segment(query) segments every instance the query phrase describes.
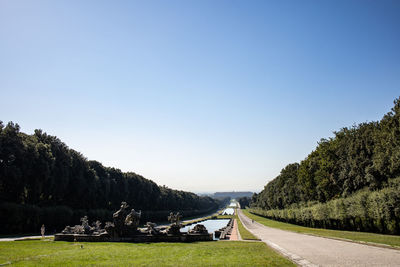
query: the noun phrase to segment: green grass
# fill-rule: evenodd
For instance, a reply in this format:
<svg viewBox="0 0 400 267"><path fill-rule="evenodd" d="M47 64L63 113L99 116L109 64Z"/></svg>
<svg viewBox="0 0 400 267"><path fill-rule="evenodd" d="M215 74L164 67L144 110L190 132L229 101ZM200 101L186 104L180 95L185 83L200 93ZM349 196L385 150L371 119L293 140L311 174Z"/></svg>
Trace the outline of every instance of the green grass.
<svg viewBox="0 0 400 267"><path fill-rule="evenodd" d="M35 241L22 241L0 242L0 264L11 263L16 266L80 266L84 265L89 266L295 266L292 262L279 255L263 243L259 242L242 242L238 241L226 242L166 243L139 244L129 243L81 243L34 240Z"/></svg>
<svg viewBox="0 0 400 267"><path fill-rule="evenodd" d="M335 230L316 228L311 228L277 221L265 218L251 213L247 210L242 210L245 215L254 220L262 224L267 226L300 233L311 234L326 237L340 238L349 239L355 241L369 242L388 245L394 247L400 248L400 236L392 235L386 235L373 233L349 231Z"/></svg>
<svg viewBox="0 0 400 267"><path fill-rule="evenodd" d="M218 219L230 219L234 217L234 215L219 215L215 218Z"/></svg>

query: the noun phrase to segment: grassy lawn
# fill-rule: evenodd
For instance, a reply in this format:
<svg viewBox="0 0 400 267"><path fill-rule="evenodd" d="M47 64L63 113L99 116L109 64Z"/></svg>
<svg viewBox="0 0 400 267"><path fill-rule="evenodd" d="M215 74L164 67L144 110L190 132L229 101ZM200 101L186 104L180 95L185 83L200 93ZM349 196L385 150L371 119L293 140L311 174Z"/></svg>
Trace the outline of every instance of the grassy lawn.
<svg viewBox="0 0 400 267"><path fill-rule="evenodd" d="M220 219L230 219L234 217L234 215L219 215L215 218Z"/></svg>
<svg viewBox="0 0 400 267"><path fill-rule="evenodd" d="M387 235L371 233L361 232L348 231L334 230L315 228L310 228L282 222L276 221L259 216L251 213L247 210L242 210L245 215L254 220L262 224L267 226L300 233L312 234L320 236L329 237L351 239L349 240L357 241L370 242L374 243L385 244L394 247L400 247L400 236L392 235Z"/></svg>
<svg viewBox="0 0 400 267"><path fill-rule="evenodd" d="M143 243L139 244L129 243L82 243L45 241L39 240L23 241L0 242L0 264L11 263L16 266L80 266L84 265L95 266L295 266L293 263L278 254L261 242L221 242L173 243L157 243L147 244Z"/></svg>

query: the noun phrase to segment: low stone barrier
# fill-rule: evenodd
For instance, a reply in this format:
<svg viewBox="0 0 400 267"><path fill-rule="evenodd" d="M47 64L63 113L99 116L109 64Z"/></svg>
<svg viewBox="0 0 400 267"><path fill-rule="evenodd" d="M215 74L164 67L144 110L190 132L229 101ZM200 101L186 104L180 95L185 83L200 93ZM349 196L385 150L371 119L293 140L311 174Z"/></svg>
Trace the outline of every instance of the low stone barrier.
<svg viewBox="0 0 400 267"><path fill-rule="evenodd" d="M201 234L189 234L183 233L180 235L137 235L130 237L111 238L110 236L106 235L96 235L74 234L56 234L54 237L54 241L84 242L131 242L135 243L158 242L188 242L209 241L213 241L213 233Z"/></svg>

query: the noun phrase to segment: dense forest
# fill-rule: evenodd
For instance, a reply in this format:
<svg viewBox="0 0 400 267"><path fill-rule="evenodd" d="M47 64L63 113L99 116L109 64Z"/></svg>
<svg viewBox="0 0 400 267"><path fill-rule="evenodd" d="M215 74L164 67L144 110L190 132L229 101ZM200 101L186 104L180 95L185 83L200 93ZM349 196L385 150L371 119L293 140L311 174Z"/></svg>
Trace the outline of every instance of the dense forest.
<svg viewBox="0 0 400 267"><path fill-rule="evenodd" d="M321 140L315 150L310 153L302 162L287 165L276 178L269 182L259 194L255 194L252 199L253 212L275 219L309 226L400 234L400 98L394 101L394 107L378 122L363 123L349 128L344 128L334 133L334 137Z"/></svg>
<svg viewBox="0 0 400 267"><path fill-rule="evenodd" d="M241 197L236 200L239 202L241 208L244 209L247 207L249 207L251 202L251 198L246 196L242 197Z"/></svg>
<svg viewBox="0 0 400 267"><path fill-rule="evenodd" d="M106 167L96 161L89 161L80 153L68 147L56 137L47 134L40 130L35 130L34 134L30 135L20 132L20 125L10 122L5 126L0 120L0 233L10 233L37 232L42 223L46 224L47 229L58 230L68 224L78 223L81 216L88 214L90 220L111 220L112 212L118 209L122 201L126 201L132 208L143 211L142 216L144 220L166 220L169 211L180 211L185 216L192 216L212 211L218 208L219 202L209 197L200 197L193 193L169 189L132 172L125 173L118 169Z"/></svg>

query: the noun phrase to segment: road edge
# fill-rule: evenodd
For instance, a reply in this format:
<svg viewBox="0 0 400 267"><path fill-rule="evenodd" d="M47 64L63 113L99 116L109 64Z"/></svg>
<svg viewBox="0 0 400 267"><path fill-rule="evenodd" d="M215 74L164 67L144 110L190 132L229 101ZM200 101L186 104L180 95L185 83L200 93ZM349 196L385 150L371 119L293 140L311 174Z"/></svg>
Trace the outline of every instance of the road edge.
<svg viewBox="0 0 400 267"><path fill-rule="evenodd" d="M258 237L261 241L265 243L270 247L299 266L308 267L318 267L318 265L312 263L296 254L290 252L276 244L268 240L264 240L262 239L255 233L249 229L240 217L243 216L247 217L250 220L247 216L242 213L241 209L238 209L238 216L241 221L242 221L242 225L250 232L254 235ZM265 226L257 222L253 222L255 223L260 225L261 226Z"/></svg>

